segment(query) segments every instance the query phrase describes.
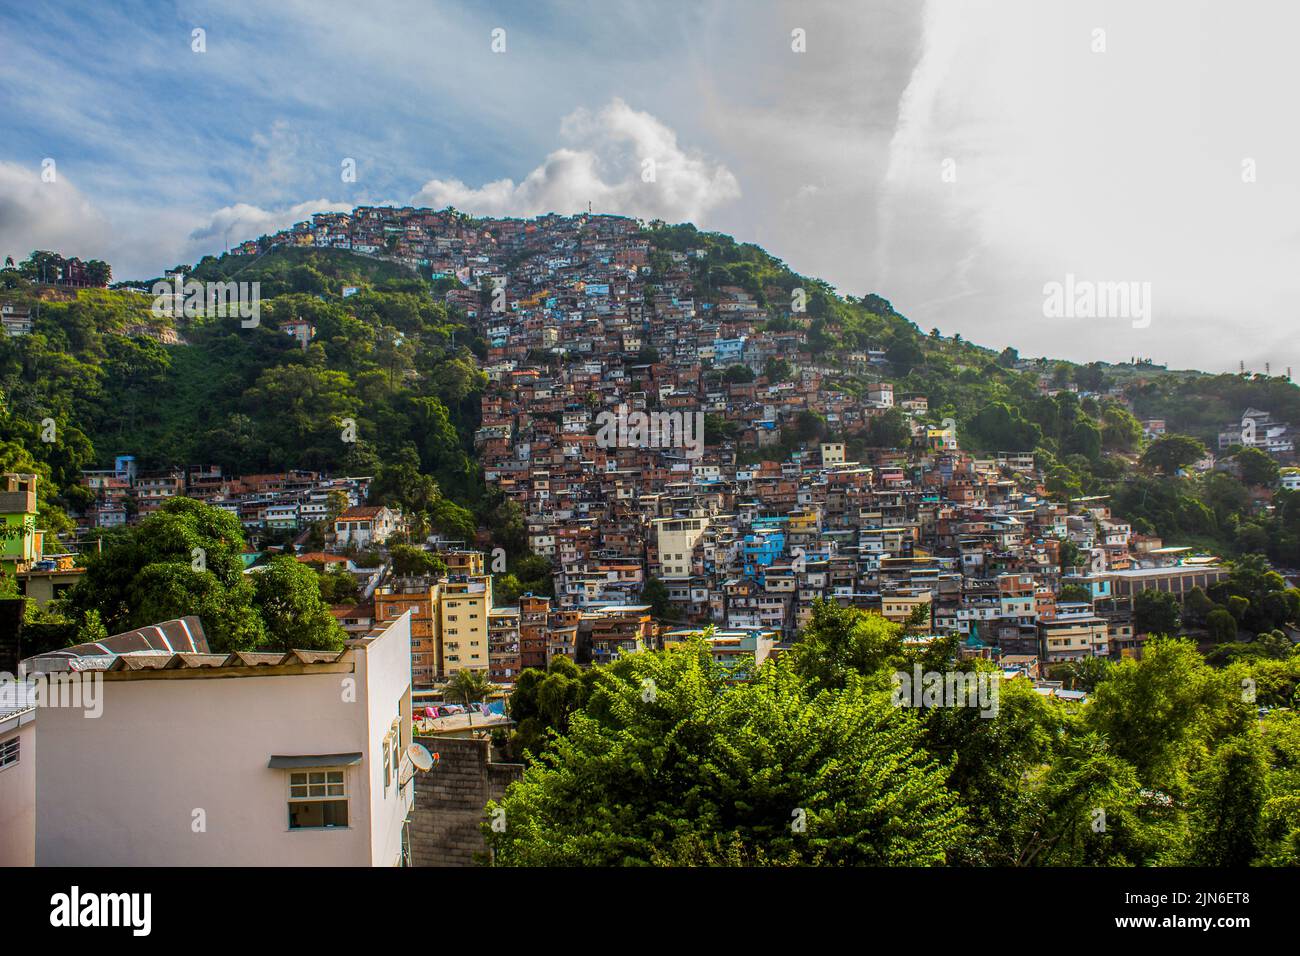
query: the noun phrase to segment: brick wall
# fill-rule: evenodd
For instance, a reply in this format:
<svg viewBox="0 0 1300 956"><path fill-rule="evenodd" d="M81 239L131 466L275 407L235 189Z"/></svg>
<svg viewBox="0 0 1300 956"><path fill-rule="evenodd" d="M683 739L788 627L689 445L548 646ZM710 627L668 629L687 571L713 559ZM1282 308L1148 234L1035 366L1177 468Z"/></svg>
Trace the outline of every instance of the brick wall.
<svg viewBox="0 0 1300 956"><path fill-rule="evenodd" d="M432 752L440 753L439 763L429 773L417 774L414 806L409 823L409 838L412 863L416 866L479 866L487 851L480 827L486 819L484 808L489 800L500 799L508 785L522 775L522 765L491 763L491 741L486 738L415 738Z"/></svg>

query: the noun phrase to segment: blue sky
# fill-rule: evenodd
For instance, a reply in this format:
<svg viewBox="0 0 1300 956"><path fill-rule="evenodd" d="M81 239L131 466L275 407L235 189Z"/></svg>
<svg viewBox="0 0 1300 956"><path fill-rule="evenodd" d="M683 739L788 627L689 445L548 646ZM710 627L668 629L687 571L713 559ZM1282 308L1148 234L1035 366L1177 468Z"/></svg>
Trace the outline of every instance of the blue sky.
<svg viewBox="0 0 1300 956"><path fill-rule="evenodd" d="M1289 46L1300 17L1289 6L1252 0L1230 5L1181 0L1075 3L1041 0L649 3L638 0L546 3L226 0L219 3L27 3L0 7L0 255L24 256L35 247L109 259L120 278L143 278L325 209L368 203L454 204L474 213L516 216L584 208L695 223L760 243L801 272L826 278L848 293L880 292L917 323L990 345L1084 360L1142 357L1214 370L1300 364L1294 333L1300 245L1300 134L1288 119L1300 70ZM1045 319L1042 288L1070 273L1089 280L1151 282L1154 316L1146 328L1106 319ZM343 159L356 160L357 182L341 181ZM191 50L193 29L205 30L206 53ZM640 177L647 156L658 164L655 183ZM505 53L490 49L496 28L505 29ZM40 179L44 159L55 160L55 182ZM806 52L792 50L792 30L804 30Z"/></svg>

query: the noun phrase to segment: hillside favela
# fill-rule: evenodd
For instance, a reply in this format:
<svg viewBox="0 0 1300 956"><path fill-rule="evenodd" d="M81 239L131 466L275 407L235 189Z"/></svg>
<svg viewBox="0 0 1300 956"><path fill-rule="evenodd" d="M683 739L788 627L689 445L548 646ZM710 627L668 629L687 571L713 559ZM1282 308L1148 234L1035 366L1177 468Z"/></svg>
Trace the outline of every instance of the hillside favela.
<svg viewBox="0 0 1300 956"><path fill-rule="evenodd" d="M1284 350L1271 357L1225 323L1211 340L1186 332L1140 266L1109 278L1081 267L1034 273L1024 345L1014 324L916 290L938 280L897 265L925 248L890 216L899 251L887 267L822 260L761 218L729 229L712 204L762 202L740 174L691 212L640 199L709 160L667 135L652 140L686 158L601 155L569 203L519 182L430 182L407 204L347 185L383 160L332 159L330 196L370 195L366 202L305 201L274 217L236 210L154 260L106 234L54 243L36 226L0 230L0 865L15 867L684 867L1206 868L1174 889L1213 891L1229 921L1251 911L1227 873L1300 865L1300 396ZM13 165L18 198L0 210L44 209L42 165L0 150L0 188ZM1132 911L1166 917L1135 880L1097 905L1105 919ZM52 901L51 926L103 926L83 895ZM531 35L505 18L509 46L485 25L476 59L516 55ZM209 26L200 52L181 11L182 55L219 53L222 31ZM799 22L771 26L781 55L799 57ZM614 128L643 115L620 99L606 108ZM1161 355L1200 347L1206 371ZM563 176L557 151L526 182ZM566 132L601 123L598 112L564 120Z"/></svg>

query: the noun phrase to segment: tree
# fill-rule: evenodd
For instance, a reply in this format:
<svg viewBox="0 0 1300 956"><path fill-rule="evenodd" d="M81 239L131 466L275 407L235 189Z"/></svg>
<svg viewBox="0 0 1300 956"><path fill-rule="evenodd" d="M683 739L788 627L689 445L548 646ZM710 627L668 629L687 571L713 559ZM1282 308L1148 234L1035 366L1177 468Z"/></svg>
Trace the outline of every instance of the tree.
<svg viewBox="0 0 1300 956"><path fill-rule="evenodd" d="M1062 586L1056 600L1065 603L1091 603L1092 597L1090 589L1085 585L1070 583Z"/></svg>
<svg viewBox="0 0 1300 956"><path fill-rule="evenodd" d="M323 572L319 572L318 583L322 599L329 605L343 605L356 603L358 595L358 586L356 578L346 570L335 568Z"/></svg>
<svg viewBox="0 0 1300 956"><path fill-rule="evenodd" d="M1168 434L1157 439L1151 443L1141 457L1141 464L1148 469L1154 469L1171 476L1181 469L1206 457L1208 450L1204 444L1191 436L1176 434Z"/></svg>
<svg viewBox="0 0 1300 956"><path fill-rule="evenodd" d="M1039 822L1020 854L1019 865L1090 865L1131 866L1155 863L1183 843L1178 818L1168 812L1161 797L1143 786L1131 763L1111 749L1101 735L1084 731L1068 735L1045 774L1031 784L1042 806Z"/></svg>
<svg viewBox="0 0 1300 956"><path fill-rule="evenodd" d="M519 759L535 755L545 748L554 736L567 733L570 715L585 703L595 670L582 671L568 657L556 656L545 671L530 667L521 673L509 701L509 712L517 727L510 738L512 754Z"/></svg>
<svg viewBox="0 0 1300 956"><path fill-rule="evenodd" d="M439 556L425 549L408 545L399 544L391 547L389 552L393 567L393 572L396 576L405 577L429 576L435 578L441 578L447 574L447 566Z"/></svg>
<svg viewBox="0 0 1300 956"><path fill-rule="evenodd" d="M740 364L734 364L727 367L723 376L725 382L729 384L746 384L754 381L755 377L754 373L748 366Z"/></svg>
<svg viewBox="0 0 1300 956"><path fill-rule="evenodd" d="M1129 452L1137 448L1141 441L1143 433L1141 424L1136 417L1122 407L1114 404L1105 406L1102 415L1102 434L1103 446L1108 450Z"/></svg>
<svg viewBox="0 0 1300 956"><path fill-rule="evenodd" d="M1068 680L1072 689L1077 689L1092 693L1105 680L1110 676L1114 663L1106 658L1087 656L1067 662L1062 669Z"/></svg>
<svg viewBox="0 0 1300 956"><path fill-rule="evenodd" d="M670 607L668 590L661 580L652 576L647 578L643 587L641 598L642 602L650 605L650 612L653 617L659 620L663 620L669 616Z"/></svg>
<svg viewBox="0 0 1300 956"><path fill-rule="evenodd" d="M971 835L950 857L949 862L964 865L1016 865L1041 818L1040 797L1025 781L1035 776L1048 761L1064 728L1061 709L1037 693L1027 679L1001 681L996 712L992 716L970 707L929 707L922 710L925 750L950 769L946 784L957 793L971 823ZM957 662L939 664L940 670L976 668L987 674L995 674L992 664Z"/></svg>
<svg viewBox="0 0 1300 956"><path fill-rule="evenodd" d="M1228 867L1247 866L1253 863L1261 850L1262 836L1262 816L1267 797L1267 764L1258 739L1252 734L1225 740L1214 752L1207 767L1196 776L1191 803L1191 825L1192 833L1190 863L1194 865Z"/></svg>
<svg viewBox="0 0 1300 956"><path fill-rule="evenodd" d="M448 698L462 701L470 713L470 719L472 724L472 708L474 703L483 700L496 690L488 678L485 670L474 668L462 668L453 674L444 691Z"/></svg>
<svg viewBox="0 0 1300 956"><path fill-rule="evenodd" d="M1100 455L1102 446L1102 433L1093 422L1085 418L1081 418L1076 423L1063 445L1063 451L1068 454L1079 454L1092 461L1097 459Z"/></svg>
<svg viewBox="0 0 1300 956"><path fill-rule="evenodd" d="M1240 707L1240 692L1207 665L1190 641L1154 636L1145 643L1141 660L1126 659L1113 666L1108 678L1099 685L1083 715L1085 727L1105 737L1112 752L1131 764L1143 785L1173 796L1186 789L1186 772L1190 762L1215 735L1244 715L1233 710L1235 700Z"/></svg>
<svg viewBox="0 0 1300 956"><path fill-rule="evenodd" d="M896 339L886 350L886 358L900 376L906 376L916 367L925 363L925 355L916 342L910 335Z"/></svg>
<svg viewBox="0 0 1300 956"><path fill-rule="evenodd" d="M1019 409L1014 409L1004 402L990 402L981 408L969 423L967 433L977 447L990 450L1020 451L1036 448L1042 437L1042 430L1037 424L1025 420Z"/></svg>
<svg viewBox="0 0 1300 956"><path fill-rule="evenodd" d="M805 409L798 412L796 416L795 433L799 441L805 443L818 440L826 434L826 423L824 417L809 409Z"/></svg>
<svg viewBox="0 0 1300 956"><path fill-rule="evenodd" d="M1134 599L1134 622L1136 634L1156 634L1174 636L1178 634L1180 626L1180 609L1177 599L1172 593L1148 589L1139 592Z"/></svg>
<svg viewBox="0 0 1300 956"><path fill-rule="evenodd" d="M903 661L902 627L879 615L817 599L814 603L810 621L788 653L794 671L818 688L837 689L847 686L851 678L897 668Z"/></svg>
<svg viewBox="0 0 1300 956"><path fill-rule="evenodd" d="M1235 459L1240 469L1241 479L1244 484L1255 487L1271 487L1277 483L1279 470L1276 460L1266 453L1255 447L1245 447L1235 454Z"/></svg>
<svg viewBox="0 0 1300 956"><path fill-rule="evenodd" d="M1206 626L1210 640L1216 643L1225 643L1235 641L1237 636L1237 623L1234 617L1224 608L1216 607L1206 615Z"/></svg>
<svg viewBox="0 0 1300 956"><path fill-rule="evenodd" d="M1208 614L1216 607L1200 586L1196 586L1184 596L1182 613L1183 621L1188 625L1194 627L1201 627L1205 626Z"/></svg>
<svg viewBox="0 0 1300 956"><path fill-rule="evenodd" d="M706 853L789 863L884 865L938 864L967 834L958 800L943 784L944 771L920 747L920 727L856 680L843 689L814 696L788 665L777 661L749 682L734 684L701 639L667 651L625 656L609 667L596 668L588 703L571 715L569 729L487 812L504 809L505 830L483 826L497 865L616 865L671 864Z"/></svg>
<svg viewBox="0 0 1300 956"><path fill-rule="evenodd" d="M263 646L287 652L291 650L341 650L346 635L321 597L317 573L287 554L273 559L253 576L256 606L267 626L267 639Z"/></svg>
<svg viewBox="0 0 1300 956"><path fill-rule="evenodd" d="M110 634L193 614L201 618L212 650L249 650L266 640L266 626L253 606L253 589L244 575L242 530L237 516L188 498L173 498L134 527L124 528L104 538L104 551L86 556L86 572L68 595L69 607L76 615L96 609Z"/></svg>
<svg viewBox="0 0 1300 956"><path fill-rule="evenodd" d="M1086 566L1087 560L1081 548L1072 539L1062 538L1059 542L1058 554L1059 558L1059 564L1062 570Z"/></svg>
<svg viewBox="0 0 1300 956"><path fill-rule="evenodd" d="M766 360L764 368L764 376L770 382L778 382L789 381L793 376L793 369L789 361L777 356L771 356Z"/></svg>
<svg viewBox="0 0 1300 956"><path fill-rule="evenodd" d="M903 633L908 636L927 633L931 630L932 618L932 605L929 602L915 606L903 626Z"/></svg>
<svg viewBox="0 0 1300 956"><path fill-rule="evenodd" d="M888 448L900 448L908 446L911 439L911 431L908 419L898 407L891 407L879 415L873 415L867 422L865 434L866 444L871 447Z"/></svg>

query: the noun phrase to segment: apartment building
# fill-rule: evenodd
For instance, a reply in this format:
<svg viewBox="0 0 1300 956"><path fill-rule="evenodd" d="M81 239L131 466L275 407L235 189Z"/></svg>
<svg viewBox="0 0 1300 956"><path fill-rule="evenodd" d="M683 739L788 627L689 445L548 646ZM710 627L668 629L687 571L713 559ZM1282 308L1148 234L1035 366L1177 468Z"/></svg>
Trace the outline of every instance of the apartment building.
<svg viewBox="0 0 1300 956"><path fill-rule="evenodd" d="M1109 627L1105 619L1093 613L1089 605L1063 603L1058 605L1056 617L1050 621L1042 621L1038 624L1042 651L1041 656L1044 661L1052 663L1074 660L1086 657L1104 657L1109 655Z"/></svg>
<svg viewBox="0 0 1300 956"><path fill-rule="evenodd" d="M417 689L427 689L433 686L440 673L441 652L438 619L434 609L438 606L439 585L429 577L393 578L390 583L376 589L373 597L375 624L380 625L397 620L409 612L411 616L409 627L411 639L412 684Z"/></svg>
<svg viewBox="0 0 1300 956"><path fill-rule="evenodd" d="M438 632L440 636L440 676L450 676L462 669L489 671L489 613L492 608L492 578L487 575L454 574L442 579L438 584L437 603Z"/></svg>
<svg viewBox="0 0 1300 956"><path fill-rule="evenodd" d="M35 474L5 473L0 476L0 572L12 575L20 568L26 568L42 554L42 533L36 528L37 498L37 478Z"/></svg>
<svg viewBox="0 0 1300 956"><path fill-rule="evenodd" d="M656 546L663 579L689 577L692 572L693 550L709 526L709 517L658 518L653 523Z"/></svg>
<svg viewBox="0 0 1300 956"><path fill-rule="evenodd" d="M516 681L521 670L520 635L520 609L516 607L497 607L490 610L488 616L488 646L489 678L493 683L508 684Z"/></svg>

